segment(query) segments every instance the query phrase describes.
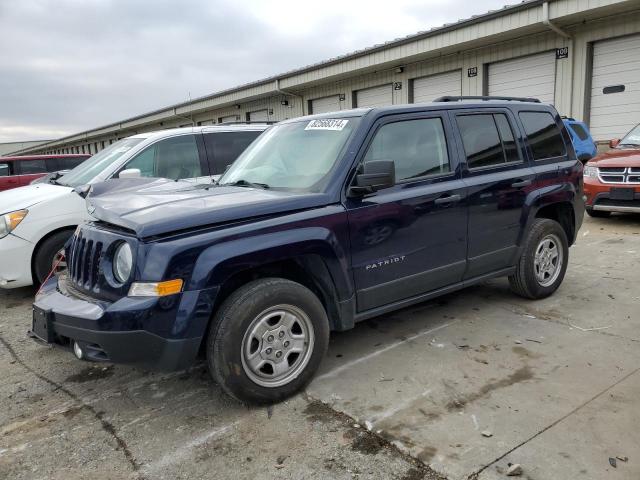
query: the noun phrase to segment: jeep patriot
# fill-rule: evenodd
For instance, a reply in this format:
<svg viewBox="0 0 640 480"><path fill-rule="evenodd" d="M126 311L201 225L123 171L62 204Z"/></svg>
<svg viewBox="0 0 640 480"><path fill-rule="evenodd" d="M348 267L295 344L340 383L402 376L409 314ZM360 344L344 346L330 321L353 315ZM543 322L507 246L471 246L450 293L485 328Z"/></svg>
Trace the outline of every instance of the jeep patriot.
<svg viewBox="0 0 640 480"><path fill-rule="evenodd" d="M326 351L330 332L350 329L359 321L384 314L495 277L507 276L514 293L535 300L551 295L561 284L568 265L568 247L574 242L584 214L582 164L576 157L569 134L555 108L532 99L477 97L444 97L432 103L351 110L287 120L269 128L237 160L215 185L194 185L164 180L116 180L94 185L87 199L97 220L79 227L66 246L68 272L48 281L35 299L32 333L43 341L70 346L78 358L172 369L185 369L203 354L213 377L229 394L243 401L258 403L279 401L302 389L316 371Z"/></svg>

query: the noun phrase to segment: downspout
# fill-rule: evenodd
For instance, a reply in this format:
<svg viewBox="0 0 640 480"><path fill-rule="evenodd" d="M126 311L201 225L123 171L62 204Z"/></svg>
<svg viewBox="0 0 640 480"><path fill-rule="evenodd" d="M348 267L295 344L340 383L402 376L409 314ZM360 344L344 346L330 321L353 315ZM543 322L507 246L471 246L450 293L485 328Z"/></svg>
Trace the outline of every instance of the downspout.
<svg viewBox="0 0 640 480"><path fill-rule="evenodd" d="M569 40L569 46L571 66L571 70L570 79L571 83L570 90L569 109L568 116L574 116L573 107L574 68L575 40L570 34L556 25L550 20L549 9L549 2L545 1L542 5L542 23L557 34Z"/></svg>
<svg viewBox="0 0 640 480"><path fill-rule="evenodd" d="M302 96L301 95L290 92L280 89L280 79L276 77L275 82L275 91L283 95L285 95L299 98L301 103L301 108L303 117L305 114L305 109L304 100Z"/></svg>

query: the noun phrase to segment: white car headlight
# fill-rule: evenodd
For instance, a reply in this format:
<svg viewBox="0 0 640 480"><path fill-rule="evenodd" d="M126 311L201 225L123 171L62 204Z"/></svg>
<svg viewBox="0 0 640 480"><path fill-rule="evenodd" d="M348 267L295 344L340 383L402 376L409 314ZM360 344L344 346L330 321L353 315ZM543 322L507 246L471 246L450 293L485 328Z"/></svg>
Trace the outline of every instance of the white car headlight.
<svg viewBox="0 0 640 480"><path fill-rule="evenodd" d="M598 171L597 167L588 165L584 167L583 172L583 176L585 177L596 178L598 175Z"/></svg>
<svg viewBox="0 0 640 480"><path fill-rule="evenodd" d="M28 210L25 209L4 214L0 216L0 239L6 236L14 230L22 221L26 216L28 214Z"/></svg>
<svg viewBox="0 0 640 480"><path fill-rule="evenodd" d="M114 257L113 264L113 273L117 281L124 283L129 280L132 271L133 263L133 256L131 248L128 243L124 242L117 247Z"/></svg>

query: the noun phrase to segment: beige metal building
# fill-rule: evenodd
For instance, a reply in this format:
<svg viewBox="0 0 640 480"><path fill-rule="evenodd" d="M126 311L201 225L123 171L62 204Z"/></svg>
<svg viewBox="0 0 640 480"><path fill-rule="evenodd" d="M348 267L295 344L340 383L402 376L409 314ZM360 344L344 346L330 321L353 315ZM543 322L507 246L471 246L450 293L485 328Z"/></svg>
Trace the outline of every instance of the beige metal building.
<svg viewBox="0 0 640 480"><path fill-rule="evenodd" d="M590 125L594 138L599 141L621 136L640 121L640 0L530 0L492 12L379 45L296 70L60 139L23 152L96 152L118 139L137 133L178 126L215 124L236 121L277 121L302 115L359 107L425 102L441 95L491 95L532 96L554 104L561 114L584 120Z"/></svg>

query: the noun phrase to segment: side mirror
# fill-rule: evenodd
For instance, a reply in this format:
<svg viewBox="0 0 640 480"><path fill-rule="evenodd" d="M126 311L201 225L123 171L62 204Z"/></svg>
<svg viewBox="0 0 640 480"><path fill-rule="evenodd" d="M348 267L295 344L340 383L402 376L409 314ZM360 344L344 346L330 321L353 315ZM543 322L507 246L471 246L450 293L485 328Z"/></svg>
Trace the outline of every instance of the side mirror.
<svg viewBox="0 0 640 480"><path fill-rule="evenodd" d="M360 172L356 174L354 184L350 187L350 196L358 196L377 191L395 185L395 165L393 160L377 160L375 161L369 161L362 164Z"/></svg>
<svg viewBox="0 0 640 480"><path fill-rule="evenodd" d="M609 144L610 148L616 148L619 144L621 140L619 139L613 139L609 141Z"/></svg>
<svg viewBox="0 0 640 480"><path fill-rule="evenodd" d="M133 168L131 169L126 169L122 171L118 174L118 178L122 179L139 178L141 177L141 173L140 169Z"/></svg>

